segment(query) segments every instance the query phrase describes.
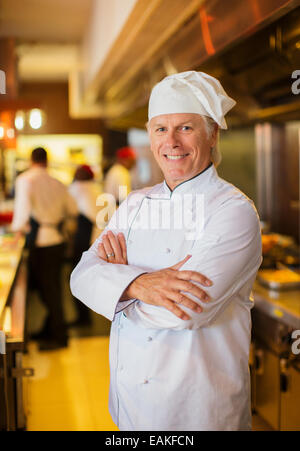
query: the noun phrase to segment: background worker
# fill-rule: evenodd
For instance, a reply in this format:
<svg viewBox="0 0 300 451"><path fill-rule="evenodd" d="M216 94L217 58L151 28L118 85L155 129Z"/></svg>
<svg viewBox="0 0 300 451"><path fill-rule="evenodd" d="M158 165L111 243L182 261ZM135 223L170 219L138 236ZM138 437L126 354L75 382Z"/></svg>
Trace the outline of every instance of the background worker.
<svg viewBox="0 0 300 451"><path fill-rule="evenodd" d="M26 235L26 244L29 250L28 264L29 268L29 280L38 291L42 302L47 310L47 318L41 331L32 338L40 339L40 350L54 349L67 346L67 335L63 311L61 282L64 251L64 237L62 231L63 222L67 217L77 215L77 205L69 193L66 186L56 179L49 175L47 168L47 153L44 148L40 147L33 150L31 156L31 168L19 175L16 180L16 186L12 230Z"/></svg>
<svg viewBox="0 0 300 451"><path fill-rule="evenodd" d="M131 191L131 177L130 170L133 169L136 163L136 154L134 149L130 147L122 147L117 151L116 156L117 161L108 171L105 178L104 185L104 192L111 194L115 197L117 206L124 200ZM122 187L122 192L119 191L120 187Z"/></svg>
<svg viewBox="0 0 300 451"><path fill-rule="evenodd" d="M101 231L96 224L96 217L98 212L97 199L101 192L100 186L94 179L94 174L89 165L81 165L76 170L72 184L69 187L69 191L77 205L79 215L78 213L76 228L73 241L72 266L75 267L81 258L83 252L87 250L101 232ZM77 311L77 319L68 326L85 325L90 325L91 323L90 310L75 298L75 307Z"/></svg>

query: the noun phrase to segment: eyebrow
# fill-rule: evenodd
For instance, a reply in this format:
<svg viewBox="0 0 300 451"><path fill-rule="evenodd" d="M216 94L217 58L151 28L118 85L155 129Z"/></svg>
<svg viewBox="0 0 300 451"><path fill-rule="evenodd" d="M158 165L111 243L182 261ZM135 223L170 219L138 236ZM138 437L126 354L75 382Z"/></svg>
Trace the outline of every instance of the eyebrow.
<svg viewBox="0 0 300 451"><path fill-rule="evenodd" d="M185 121L180 123L176 125L176 127L184 125L192 124L193 126L193 121L191 120L187 120L189 121ZM166 124L156 123L154 124L153 125L154 128L160 127L164 127L168 126Z"/></svg>
<svg viewBox="0 0 300 451"><path fill-rule="evenodd" d="M152 125L154 128L161 127L165 127L165 125L158 123L156 123Z"/></svg>

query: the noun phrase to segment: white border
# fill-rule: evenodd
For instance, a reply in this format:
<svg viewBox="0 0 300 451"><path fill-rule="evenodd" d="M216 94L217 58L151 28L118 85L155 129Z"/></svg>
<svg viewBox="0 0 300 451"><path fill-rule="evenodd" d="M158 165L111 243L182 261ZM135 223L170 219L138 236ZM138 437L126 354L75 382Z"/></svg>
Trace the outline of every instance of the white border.
<svg viewBox="0 0 300 451"><path fill-rule="evenodd" d="M0 71L0 94L6 94L6 79L5 72L1 70Z"/></svg>

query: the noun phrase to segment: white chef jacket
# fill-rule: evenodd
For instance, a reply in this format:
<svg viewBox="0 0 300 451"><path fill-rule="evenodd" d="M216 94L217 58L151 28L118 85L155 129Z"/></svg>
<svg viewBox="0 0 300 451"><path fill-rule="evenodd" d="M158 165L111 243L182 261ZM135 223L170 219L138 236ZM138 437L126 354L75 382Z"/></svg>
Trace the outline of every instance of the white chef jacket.
<svg viewBox="0 0 300 451"><path fill-rule="evenodd" d="M98 197L101 193L101 190L99 184L92 180L85 181L81 181L75 180L69 187L69 191L72 196L76 202L79 212L89 219L93 223L93 227L91 237L91 244L93 243L101 231L96 224L96 219L99 208L97 205L97 201Z"/></svg>
<svg viewBox="0 0 300 451"><path fill-rule="evenodd" d="M105 178L104 185L104 192L108 193L113 195L117 202L121 203L131 191L131 176L129 170L122 165L123 164L115 163L109 170ZM123 187L120 194L119 187Z"/></svg>
<svg viewBox="0 0 300 451"><path fill-rule="evenodd" d="M12 231L30 232L29 222L30 216L40 223L36 240L36 246L42 247L58 245L64 241L62 234L55 228L64 218L68 216L77 215L77 207L75 202L72 197L68 192L67 187L59 181L48 174L47 168L42 167L32 167L17 177L16 182L14 209L13 219L11 227Z"/></svg>
<svg viewBox="0 0 300 451"><path fill-rule="evenodd" d="M115 265L99 259L97 249L101 236L83 256L71 276L71 289L74 295L92 309L112 321L110 344L110 411L113 419L121 430L251 430L250 389L248 361L251 330L251 320L250 311L252 307L251 288L261 261L261 237L259 219L252 202L237 188L218 177L215 167L211 166L201 174L179 185L171 192L166 183L132 193L116 212L107 228L116 233L120 231L125 234L128 253L128 265ZM210 303L204 303L192 295L187 294L203 307L203 312L197 313L181 306L192 318L186 322L162 307L146 304L137 299L119 303L120 297L130 282L143 273L157 270L171 266L183 259L188 254L193 255L180 270L195 270L207 276L214 283L210 288L202 287L211 297ZM182 218L182 201L185 197L188 201L184 212L187 217L182 227L175 221L175 226L158 229L155 225L159 216ZM148 216L153 224L148 230L144 224L149 223Z"/></svg>

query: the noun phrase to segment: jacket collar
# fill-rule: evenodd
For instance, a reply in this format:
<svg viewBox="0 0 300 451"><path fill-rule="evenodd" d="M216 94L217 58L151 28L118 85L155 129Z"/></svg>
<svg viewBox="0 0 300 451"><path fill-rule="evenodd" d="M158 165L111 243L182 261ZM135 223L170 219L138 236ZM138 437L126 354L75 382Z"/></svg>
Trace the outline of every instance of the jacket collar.
<svg viewBox="0 0 300 451"><path fill-rule="evenodd" d="M205 192L208 188L211 182L212 182L218 178L218 175L215 167L212 163L200 173L188 180L181 183L175 187L173 191L172 191L164 180L162 187L162 192L167 198L171 198L175 194L184 194L196 192Z"/></svg>

